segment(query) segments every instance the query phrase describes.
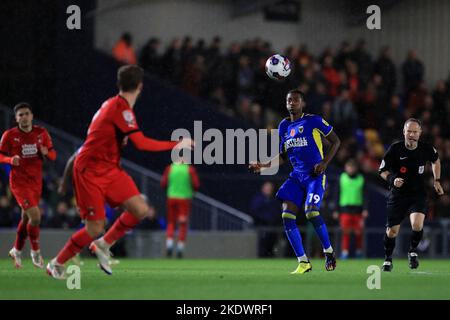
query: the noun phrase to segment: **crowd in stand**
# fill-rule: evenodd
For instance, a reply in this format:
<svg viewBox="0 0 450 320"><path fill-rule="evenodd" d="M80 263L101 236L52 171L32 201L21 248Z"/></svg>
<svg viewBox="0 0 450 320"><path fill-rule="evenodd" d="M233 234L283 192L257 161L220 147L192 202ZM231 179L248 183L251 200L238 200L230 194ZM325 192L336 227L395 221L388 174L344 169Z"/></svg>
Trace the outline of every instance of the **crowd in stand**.
<svg viewBox="0 0 450 320"><path fill-rule="evenodd" d="M226 48L218 35L209 43L202 39L194 39L189 36L174 39L167 48L161 48L161 40L152 37L136 54L130 34L124 34L115 47L121 46L125 38L129 51L121 55L113 54L118 60L126 64L136 60L146 71L174 84L190 94L204 99L214 108L231 116L246 120L252 126L262 128L275 128L282 117L286 117L285 102L285 93L292 88L300 88L306 95L307 112L320 114L334 126L343 143L335 161L341 167L350 156L356 158L365 174L373 181L381 183L376 173L387 146L397 139L402 138L403 121L411 117L419 118L423 124L423 140L431 143L438 149L442 165L442 185L447 194L439 198L433 196L430 216L450 217L450 125L450 77L427 87L425 83L426 68L414 50L407 52L405 61L400 65L396 65L391 58L389 46L381 48L378 55L368 51L364 39L353 43L343 41L339 48L326 47L319 55L312 54L305 45L287 47L282 53L290 59L293 71L286 81L276 82L266 76L264 67L267 58L274 53L270 43L259 38L232 43ZM430 169L427 173L431 179Z"/></svg>

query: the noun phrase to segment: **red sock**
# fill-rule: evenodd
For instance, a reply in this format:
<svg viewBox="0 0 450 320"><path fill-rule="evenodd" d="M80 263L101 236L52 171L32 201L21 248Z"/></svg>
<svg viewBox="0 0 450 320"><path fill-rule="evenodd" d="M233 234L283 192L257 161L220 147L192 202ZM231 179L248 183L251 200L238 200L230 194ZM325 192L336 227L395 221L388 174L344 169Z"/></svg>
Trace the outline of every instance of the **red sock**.
<svg viewBox="0 0 450 320"><path fill-rule="evenodd" d="M342 246L341 250L349 251L347 250L349 250L350 238L350 234L346 233L345 232L342 236Z"/></svg>
<svg viewBox="0 0 450 320"><path fill-rule="evenodd" d="M23 220L20 220L18 227L17 227L15 244L14 246L16 250L20 251L22 250L24 246L28 235L27 230L27 224L25 224L24 225Z"/></svg>
<svg viewBox="0 0 450 320"><path fill-rule="evenodd" d="M180 222L179 225L179 232L178 241L180 241L184 242L186 238L187 233L187 229L188 225L187 222Z"/></svg>
<svg viewBox="0 0 450 320"><path fill-rule="evenodd" d="M112 226L103 237L106 242L111 245L115 243L119 239L124 236L126 232L134 228L140 221L140 220L125 210L115 222Z"/></svg>
<svg viewBox="0 0 450 320"><path fill-rule="evenodd" d="M172 222L168 222L167 225L166 234L166 238L173 238L173 236L175 228L175 224Z"/></svg>
<svg viewBox="0 0 450 320"><path fill-rule="evenodd" d="M31 247L33 251L37 251L40 250L39 237L40 233L40 229L39 225L37 226L33 226L29 223L28 222L27 229L27 230L30 240Z"/></svg>
<svg viewBox="0 0 450 320"><path fill-rule="evenodd" d="M87 232L85 227L78 231L74 234L72 236L68 241L62 250L58 253L57 260L58 264L63 264L74 256L82 250L86 246L90 244L94 239Z"/></svg>

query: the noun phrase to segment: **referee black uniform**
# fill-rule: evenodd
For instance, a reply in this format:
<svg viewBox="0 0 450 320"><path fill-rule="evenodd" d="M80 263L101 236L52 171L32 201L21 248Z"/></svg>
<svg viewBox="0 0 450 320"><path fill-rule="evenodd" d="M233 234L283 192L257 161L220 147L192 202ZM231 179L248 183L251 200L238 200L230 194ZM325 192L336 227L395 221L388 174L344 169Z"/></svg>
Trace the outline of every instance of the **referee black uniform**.
<svg viewBox="0 0 450 320"><path fill-rule="evenodd" d="M427 196L425 188L425 181L424 173L427 162L435 162L439 159L438 153L434 147L427 143L419 141L417 147L412 150L406 148L404 139L391 145L385 155L379 169L379 173L386 171L391 173L388 177L389 193L387 201L387 227L390 228L394 226L400 225L402 221L412 213L416 212L426 214L428 210L427 201ZM388 271L392 270L392 254L395 247L395 238L389 238L386 233L384 237L385 257L385 264L388 260ZM410 260L410 267L415 268L418 266L417 258L414 262L415 266L411 266L411 254L416 257L416 249L423 235L423 230L417 231L412 231L410 250L408 256ZM394 179L401 178L405 181L401 187L394 186Z"/></svg>
<svg viewBox="0 0 450 320"><path fill-rule="evenodd" d="M407 149L404 141L400 141L391 145L386 153L380 166L379 172L388 171L393 174L389 182L389 194L387 202L387 227L391 227L400 224L406 216L414 212L427 213L427 197L425 188L424 173L427 162L434 162L439 158L436 149L429 144L419 141L416 149L412 150ZM404 183L399 189L393 185L394 178L404 178Z"/></svg>

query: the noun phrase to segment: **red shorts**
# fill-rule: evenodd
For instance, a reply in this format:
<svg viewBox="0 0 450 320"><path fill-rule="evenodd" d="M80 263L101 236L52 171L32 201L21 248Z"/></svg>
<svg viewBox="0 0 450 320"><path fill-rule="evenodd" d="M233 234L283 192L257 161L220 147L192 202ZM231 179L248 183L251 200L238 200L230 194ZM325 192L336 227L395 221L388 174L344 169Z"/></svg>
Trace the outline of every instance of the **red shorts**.
<svg viewBox="0 0 450 320"><path fill-rule="evenodd" d="M117 168L108 171L100 175L90 169L78 170L75 165L73 172L73 179L77 205L79 209L80 215L83 220L101 220L105 219L105 210L104 205L106 203L113 208L120 205L130 198L140 194L133 180L124 170Z"/></svg>
<svg viewBox="0 0 450 320"><path fill-rule="evenodd" d="M169 222L174 222L181 221L186 222L188 219L191 209L191 200L189 199L179 199L169 198L167 201L167 218Z"/></svg>
<svg viewBox="0 0 450 320"><path fill-rule="evenodd" d="M37 188L24 187L22 188L15 187L15 188L11 187L11 190L16 200L20 207L24 210L26 210L33 207L38 207L40 201L42 188L37 189Z"/></svg>
<svg viewBox="0 0 450 320"><path fill-rule="evenodd" d="M363 226L363 219L361 214L356 214L342 213L339 215L340 225L342 229L361 230Z"/></svg>

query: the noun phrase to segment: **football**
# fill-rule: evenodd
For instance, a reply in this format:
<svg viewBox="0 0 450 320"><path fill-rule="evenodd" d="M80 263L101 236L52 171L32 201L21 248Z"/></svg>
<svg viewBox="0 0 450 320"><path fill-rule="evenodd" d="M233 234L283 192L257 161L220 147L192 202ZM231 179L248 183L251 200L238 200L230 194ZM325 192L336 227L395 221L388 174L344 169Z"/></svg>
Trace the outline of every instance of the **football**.
<svg viewBox="0 0 450 320"><path fill-rule="evenodd" d="M278 80L282 80L289 76L289 75L291 71L291 66L290 62L287 57L283 56L279 54L275 54L268 58L265 65L265 69L266 73L271 79Z"/></svg>

